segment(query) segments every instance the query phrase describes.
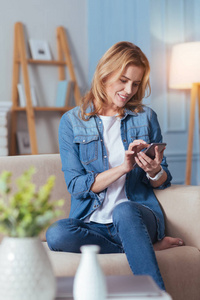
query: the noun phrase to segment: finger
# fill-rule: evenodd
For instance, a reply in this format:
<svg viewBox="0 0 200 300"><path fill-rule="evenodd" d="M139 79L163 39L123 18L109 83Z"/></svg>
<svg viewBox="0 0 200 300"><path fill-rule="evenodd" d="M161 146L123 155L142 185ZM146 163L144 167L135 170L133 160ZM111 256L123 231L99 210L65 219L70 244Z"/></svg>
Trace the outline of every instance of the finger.
<svg viewBox="0 0 200 300"><path fill-rule="evenodd" d="M151 172L156 169L157 169L159 165L160 167L160 163L155 160L155 159L153 160L147 156L147 155L142 152L139 152L141 153L137 153L139 154L137 155L141 165L138 165L146 172Z"/></svg>
<svg viewBox="0 0 200 300"><path fill-rule="evenodd" d="M159 151L159 147L157 145L155 148L155 156L158 156L163 157L164 151L166 148L166 146L163 150L162 148L162 151Z"/></svg>
<svg viewBox="0 0 200 300"><path fill-rule="evenodd" d="M136 155L135 159L135 163L136 162L138 166L142 168L143 166L138 157Z"/></svg>
<svg viewBox="0 0 200 300"><path fill-rule="evenodd" d="M137 148L138 152L139 152L144 149L148 147L148 144L140 144Z"/></svg>
<svg viewBox="0 0 200 300"><path fill-rule="evenodd" d="M147 161L149 158L148 156L147 159L147 160L145 158L142 152L141 152L137 154L140 161L143 165L143 166L147 167L146 166L150 164L148 161ZM150 159L150 163L152 160Z"/></svg>
<svg viewBox="0 0 200 300"><path fill-rule="evenodd" d="M151 164L153 160L143 152L138 153L140 156L141 157L149 164Z"/></svg>
<svg viewBox="0 0 200 300"><path fill-rule="evenodd" d="M131 150L126 150L125 153L125 155L131 155L135 154L135 151Z"/></svg>
<svg viewBox="0 0 200 300"><path fill-rule="evenodd" d="M141 144L147 144L144 140L140 139L136 139L138 140L134 140L133 143L135 142Z"/></svg>
<svg viewBox="0 0 200 300"><path fill-rule="evenodd" d="M138 139L140 140L135 140L131 143L129 145L129 149L131 149L140 145L143 145L144 148L149 146L148 145L145 141Z"/></svg>
<svg viewBox="0 0 200 300"><path fill-rule="evenodd" d="M162 162L163 158L163 151L164 151L163 149L160 153L156 148L155 151L155 157L154 162L157 162L155 163L160 164Z"/></svg>

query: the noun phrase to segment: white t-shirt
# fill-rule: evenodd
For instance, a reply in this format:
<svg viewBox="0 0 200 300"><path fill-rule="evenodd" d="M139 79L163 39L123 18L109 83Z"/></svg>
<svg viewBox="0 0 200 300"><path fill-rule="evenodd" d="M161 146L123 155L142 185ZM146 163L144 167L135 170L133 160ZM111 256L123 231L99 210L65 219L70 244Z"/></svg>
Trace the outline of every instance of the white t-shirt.
<svg viewBox="0 0 200 300"><path fill-rule="evenodd" d="M103 136L108 158L109 164L109 168L112 168L118 166L123 163L125 154L125 150L121 139L120 126L120 119L116 116L100 116L103 123ZM106 224L108 223L112 223L112 213L115 206L121 202L128 201L125 194L125 187L124 189L126 175L124 175L110 185L107 189L106 195L104 200L101 206L91 214L87 221L92 221L98 223Z"/></svg>

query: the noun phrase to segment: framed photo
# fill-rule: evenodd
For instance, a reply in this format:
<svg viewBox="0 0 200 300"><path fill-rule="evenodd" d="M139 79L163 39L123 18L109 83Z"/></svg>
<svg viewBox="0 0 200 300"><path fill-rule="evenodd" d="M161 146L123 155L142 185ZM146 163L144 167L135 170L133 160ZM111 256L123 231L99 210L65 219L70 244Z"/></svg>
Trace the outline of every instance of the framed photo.
<svg viewBox="0 0 200 300"><path fill-rule="evenodd" d="M21 131L17 132L17 142L18 146L19 154L31 154L31 149L30 144L29 133L25 131Z"/></svg>
<svg viewBox="0 0 200 300"><path fill-rule="evenodd" d="M42 40L40 40L30 39L29 42L32 58L38 60L50 60L52 59L48 43L46 41Z"/></svg>

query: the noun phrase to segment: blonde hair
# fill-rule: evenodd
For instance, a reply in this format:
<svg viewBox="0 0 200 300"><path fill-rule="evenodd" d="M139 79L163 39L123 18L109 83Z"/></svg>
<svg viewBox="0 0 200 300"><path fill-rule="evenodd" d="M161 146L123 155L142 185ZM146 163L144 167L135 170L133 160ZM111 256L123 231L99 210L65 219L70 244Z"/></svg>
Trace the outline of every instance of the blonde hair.
<svg viewBox="0 0 200 300"><path fill-rule="evenodd" d="M124 115L124 109L129 109L135 112L139 112L142 111L142 100L145 96L149 96L151 91L149 79L150 70L150 66L147 58L140 48L133 44L129 42L118 42L111 47L102 57L99 62L96 68L93 79L91 88L88 93L84 96L82 100L81 111L81 115L82 119L87 120L91 116L98 114L107 102L106 88L106 82L109 76L117 72L118 79L122 75L125 69L128 65L132 65L140 67L144 69L143 77L138 89L137 93L129 100L123 108L119 109L119 115L122 116ZM92 107L92 111L86 114L86 111L88 107ZM94 98L95 100L95 106L94 103Z"/></svg>

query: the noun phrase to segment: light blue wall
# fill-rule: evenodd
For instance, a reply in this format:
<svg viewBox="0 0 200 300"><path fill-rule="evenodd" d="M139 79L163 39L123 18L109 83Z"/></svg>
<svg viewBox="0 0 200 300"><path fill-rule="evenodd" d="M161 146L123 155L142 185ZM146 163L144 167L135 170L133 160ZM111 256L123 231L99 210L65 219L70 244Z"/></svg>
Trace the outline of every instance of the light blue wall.
<svg viewBox="0 0 200 300"><path fill-rule="evenodd" d="M106 50L116 42L125 40L130 41L147 50L146 54L150 54L150 50L149 46L150 42L149 35L150 13L150 5L148 0L124 0L88 0L88 24L89 56L89 80L91 80L97 63ZM136 26L136 24L140 24L140 26Z"/></svg>
<svg viewBox="0 0 200 300"><path fill-rule="evenodd" d="M152 93L150 98L145 99L144 103L152 107L157 112L162 130L164 139L167 143L167 148L166 153L170 169L172 173L174 183L184 183L185 177L185 169L187 146L187 133L189 113L190 95L189 91L184 91L169 90L168 85L168 80L170 57L172 46L176 43L200 40L200 1L198 0L124 0L88 0L88 41L89 81L90 83L97 63L103 54L110 46L119 41L128 40L139 46L148 57L151 65L151 77ZM192 184L200 184L199 138L196 124L193 161Z"/></svg>

